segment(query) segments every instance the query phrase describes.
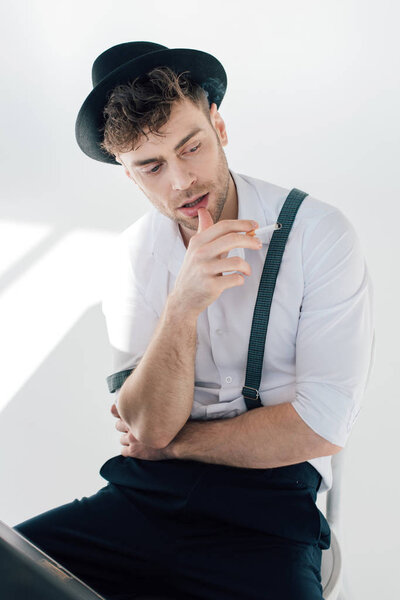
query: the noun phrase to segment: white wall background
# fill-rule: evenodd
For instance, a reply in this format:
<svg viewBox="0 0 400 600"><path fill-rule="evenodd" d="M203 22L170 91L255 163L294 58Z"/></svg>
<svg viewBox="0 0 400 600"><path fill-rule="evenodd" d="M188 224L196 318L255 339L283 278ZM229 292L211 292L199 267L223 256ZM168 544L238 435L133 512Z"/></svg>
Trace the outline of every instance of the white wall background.
<svg viewBox="0 0 400 600"><path fill-rule="evenodd" d="M399 526L398 433L400 408L397 378L399 367L398 261L399 145L399 6L396 1L340 0L220 1L70 1L66 3L22 0L1 5L1 67L0 346L1 382L0 407L0 519L12 525L50 508L98 491L106 483L97 473L105 460L121 451L105 380L110 371L110 354L100 305L103 270L111 240L150 207L118 167L92 161L79 150L74 137L75 116L91 88L91 63L105 49L123 41L150 40L171 47L190 47L213 53L224 65L228 75L228 90L219 110L227 125L229 144L226 151L231 169L284 186L301 188L320 199L338 206L354 224L362 242L375 287L377 349L374 369L361 413L347 447L343 497L344 538L348 593L346 600L392 599L399 596Z"/></svg>

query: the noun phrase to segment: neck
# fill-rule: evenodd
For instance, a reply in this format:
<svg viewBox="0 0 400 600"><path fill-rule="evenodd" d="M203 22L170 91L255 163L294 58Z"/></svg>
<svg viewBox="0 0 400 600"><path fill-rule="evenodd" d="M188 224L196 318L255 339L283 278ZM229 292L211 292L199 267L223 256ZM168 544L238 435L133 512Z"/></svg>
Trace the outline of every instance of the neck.
<svg viewBox="0 0 400 600"><path fill-rule="evenodd" d="M227 199L219 220L225 220L227 219L232 220L236 220L238 217L238 200L237 191L235 183L231 174L230 173L229 180L229 185L228 190Z"/></svg>

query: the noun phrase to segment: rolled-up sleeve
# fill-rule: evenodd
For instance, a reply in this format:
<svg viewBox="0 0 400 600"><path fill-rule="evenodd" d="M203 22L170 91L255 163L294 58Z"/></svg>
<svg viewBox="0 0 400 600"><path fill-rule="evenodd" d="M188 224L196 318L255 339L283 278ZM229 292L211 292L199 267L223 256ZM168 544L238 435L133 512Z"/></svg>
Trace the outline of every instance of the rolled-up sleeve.
<svg viewBox="0 0 400 600"><path fill-rule="evenodd" d="M115 393L113 400L117 401L120 389L126 379L139 363L147 348L158 322L158 315L145 299L143 292L133 273L128 242L122 233L117 239L112 249L107 270L106 280L103 290L101 307L105 320L111 351L111 373L106 379L109 391Z"/></svg>
<svg viewBox="0 0 400 600"><path fill-rule="evenodd" d="M353 226L340 210L336 209L320 219L310 230L304 232L302 249L303 259L304 292L300 312L296 342L296 394L293 406L301 418L318 434L333 444L344 447L360 409L362 400L369 378L375 354L375 335L373 309L373 287L360 242Z"/></svg>

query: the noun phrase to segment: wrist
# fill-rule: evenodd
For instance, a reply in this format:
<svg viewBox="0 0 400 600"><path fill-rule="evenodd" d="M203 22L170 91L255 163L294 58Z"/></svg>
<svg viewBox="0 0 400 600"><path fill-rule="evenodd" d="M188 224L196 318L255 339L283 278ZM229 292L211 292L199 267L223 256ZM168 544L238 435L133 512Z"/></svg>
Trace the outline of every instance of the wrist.
<svg viewBox="0 0 400 600"><path fill-rule="evenodd" d="M177 459L196 460L195 455L196 454L195 449L198 442L198 436L200 428L207 426L207 421L188 420L182 428L164 449L166 452L167 458ZM218 421L213 421L214 426Z"/></svg>
<svg viewBox="0 0 400 600"><path fill-rule="evenodd" d="M178 455L177 451L176 444L173 439L163 450L164 458L167 459L178 459Z"/></svg>

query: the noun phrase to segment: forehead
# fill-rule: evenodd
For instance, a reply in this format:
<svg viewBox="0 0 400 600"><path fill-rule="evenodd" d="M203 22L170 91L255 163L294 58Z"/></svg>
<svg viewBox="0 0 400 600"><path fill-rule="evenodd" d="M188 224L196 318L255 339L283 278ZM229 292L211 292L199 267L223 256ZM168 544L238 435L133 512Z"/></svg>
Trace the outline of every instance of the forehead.
<svg viewBox="0 0 400 600"><path fill-rule="evenodd" d="M167 122L158 131L159 135L154 134L149 132L149 129L145 130L147 137L144 135L138 140L133 151L135 157L156 147L173 145L190 132L198 128L205 129L208 121L204 113L199 107L186 98L185 100L177 102L172 105L170 116Z"/></svg>

